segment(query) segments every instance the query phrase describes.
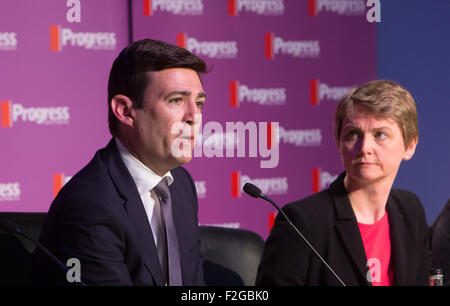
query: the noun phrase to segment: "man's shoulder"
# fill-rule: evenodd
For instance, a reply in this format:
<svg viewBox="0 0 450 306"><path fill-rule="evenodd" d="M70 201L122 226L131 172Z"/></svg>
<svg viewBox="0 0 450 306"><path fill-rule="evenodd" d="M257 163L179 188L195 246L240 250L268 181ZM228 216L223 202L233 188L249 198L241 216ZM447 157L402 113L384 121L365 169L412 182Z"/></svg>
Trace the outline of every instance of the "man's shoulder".
<svg viewBox="0 0 450 306"><path fill-rule="evenodd" d="M185 194L186 193L190 194L194 194L196 198L196 190L194 181L192 177L189 173L185 168L180 166L171 170L171 173L175 181L171 184L170 189L174 192L181 194Z"/></svg>
<svg viewBox="0 0 450 306"><path fill-rule="evenodd" d="M176 168L175 168L170 171L172 175L174 178L177 177L179 178L192 180L192 178L190 174L184 167L180 166Z"/></svg>
<svg viewBox="0 0 450 306"><path fill-rule="evenodd" d="M96 153L89 163L86 165L71 178L62 188L52 204L52 206L57 205L73 203L80 206L92 206L96 203L106 203L110 202L112 198L117 197L117 192L109 172L101 157L103 149L96 152Z"/></svg>
<svg viewBox="0 0 450 306"><path fill-rule="evenodd" d="M69 180L64 186L62 190L67 189L80 189L90 191L93 189L97 189L102 186L102 184L110 180L106 166L101 158L101 150L99 150L90 161Z"/></svg>
<svg viewBox="0 0 450 306"><path fill-rule="evenodd" d="M190 185L194 185L194 181L192 177L188 171L183 167L179 167L175 168L170 171L174 179L174 182L173 187L182 188L187 187Z"/></svg>

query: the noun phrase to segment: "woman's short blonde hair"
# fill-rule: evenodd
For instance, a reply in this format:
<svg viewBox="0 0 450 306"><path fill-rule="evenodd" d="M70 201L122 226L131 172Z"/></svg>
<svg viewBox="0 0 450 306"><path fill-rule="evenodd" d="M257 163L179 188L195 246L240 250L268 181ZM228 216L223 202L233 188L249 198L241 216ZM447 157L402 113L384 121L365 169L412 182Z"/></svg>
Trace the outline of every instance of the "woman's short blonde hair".
<svg viewBox="0 0 450 306"><path fill-rule="evenodd" d="M335 142L339 143L339 139L343 120L350 117L355 107L363 111L381 118L387 118L396 122L401 130L404 142L405 148L409 146L413 139L418 138L419 131L418 127L417 110L415 102L410 93L400 85L392 81L386 80L376 80L367 83L360 87L353 87L343 96L338 105L335 112L334 127Z"/></svg>

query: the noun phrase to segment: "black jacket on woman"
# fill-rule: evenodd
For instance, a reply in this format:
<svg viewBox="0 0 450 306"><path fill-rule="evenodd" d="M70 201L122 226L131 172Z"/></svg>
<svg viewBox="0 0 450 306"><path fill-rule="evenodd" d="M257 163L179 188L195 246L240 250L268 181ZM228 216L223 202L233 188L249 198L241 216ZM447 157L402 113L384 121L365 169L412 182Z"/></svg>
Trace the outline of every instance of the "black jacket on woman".
<svg viewBox="0 0 450 306"><path fill-rule="evenodd" d="M357 221L344 186L345 172L332 183L328 189L301 200L286 205L283 210L346 285L371 285L365 251ZM386 208L390 227L391 259L390 263L394 274L394 285L427 285L430 262L429 240L428 229L423 207L419 199L412 193L404 190L392 189L389 195ZM281 214L278 214L270 234L266 241L263 255L258 270L256 285L339 285L341 284L291 227Z"/></svg>

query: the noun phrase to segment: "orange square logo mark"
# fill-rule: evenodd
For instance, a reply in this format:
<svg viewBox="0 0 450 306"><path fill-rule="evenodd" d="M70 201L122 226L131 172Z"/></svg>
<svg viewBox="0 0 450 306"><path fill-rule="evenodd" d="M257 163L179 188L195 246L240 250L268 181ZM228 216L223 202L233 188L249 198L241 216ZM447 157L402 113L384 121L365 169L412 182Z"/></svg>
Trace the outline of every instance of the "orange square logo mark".
<svg viewBox="0 0 450 306"><path fill-rule="evenodd" d="M312 189L313 193L316 193L320 191L321 182L320 179L320 168L313 168L312 173Z"/></svg>
<svg viewBox="0 0 450 306"><path fill-rule="evenodd" d="M238 107L239 105L239 98L238 94L239 82L236 80L232 80L234 81L231 81L229 86L230 96L230 106L233 107Z"/></svg>
<svg viewBox="0 0 450 306"><path fill-rule="evenodd" d="M53 175L53 194L54 198L56 197L59 191L60 191L64 184L64 176L62 173L58 173Z"/></svg>
<svg viewBox="0 0 450 306"><path fill-rule="evenodd" d="M144 16L152 16L152 0L143 0L143 10Z"/></svg>
<svg viewBox="0 0 450 306"><path fill-rule="evenodd" d="M311 80L310 81L310 100L312 105L316 106L320 104L319 97L319 80L317 79L313 79Z"/></svg>
<svg viewBox="0 0 450 306"><path fill-rule="evenodd" d="M237 12L237 0L228 0L228 12L229 16L233 16L234 17L238 15Z"/></svg>
<svg viewBox="0 0 450 306"><path fill-rule="evenodd" d="M274 34L272 33L265 33L264 39L265 41L265 58L268 59L273 59L274 57L273 42L274 38Z"/></svg>
<svg viewBox="0 0 450 306"><path fill-rule="evenodd" d="M314 17L318 15L317 12L317 5L316 0L309 0L308 3L309 7L308 8L308 12L310 16Z"/></svg>
<svg viewBox="0 0 450 306"><path fill-rule="evenodd" d="M4 127L10 127L12 126L11 113L11 102L9 101L4 101L0 102L1 126Z"/></svg>
<svg viewBox="0 0 450 306"><path fill-rule="evenodd" d="M50 50L53 51L61 51L60 26L58 25L51 25L50 28Z"/></svg>
<svg viewBox="0 0 450 306"><path fill-rule="evenodd" d="M231 173L231 194L233 198L237 198L240 197L240 173L239 171L235 171Z"/></svg>
<svg viewBox="0 0 450 306"><path fill-rule="evenodd" d="M177 43L176 41L177 46L184 48L186 48L187 44L186 42L187 38L187 34L185 33L178 33L177 36Z"/></svg>

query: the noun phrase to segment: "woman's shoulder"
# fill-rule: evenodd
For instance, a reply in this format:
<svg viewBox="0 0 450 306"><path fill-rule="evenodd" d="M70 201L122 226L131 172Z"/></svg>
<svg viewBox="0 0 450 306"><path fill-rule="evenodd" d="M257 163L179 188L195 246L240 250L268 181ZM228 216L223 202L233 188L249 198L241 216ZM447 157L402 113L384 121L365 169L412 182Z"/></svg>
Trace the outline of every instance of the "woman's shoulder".
<svg viewBox="0 0 450 306"><path fill-rule="evenodd" d="M282 208L287 212L292 212L296 211L308 215L312 215L310 214L316 215L322 213L326 213L332 209L332 198L330 193L328 189L308 196L299 200L288 203Z"/></svg>
<svg viewBox="0 0 450 306"><path fill-rule="evenodd" d="M420 200L416 194L408 190L402 189L392 189L390 195L396 202L399 205L405 205L409 206L414 205L422 206L422 204Z"/></svg>
<svg viewBox="0 0 450 306"><path fill-rule="evenodd" d="M423 216L425 215L424 208L420 200L416 194L410 191L403 189L392 189L388 201L388 207L396 206L399 211L404 215L414 216L418 215Z"/></svg>

